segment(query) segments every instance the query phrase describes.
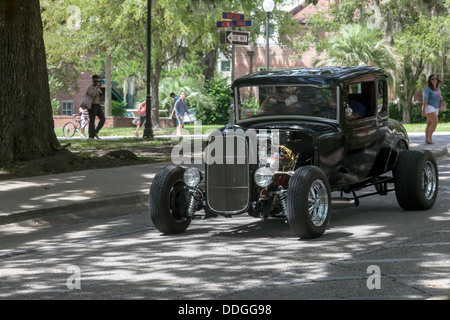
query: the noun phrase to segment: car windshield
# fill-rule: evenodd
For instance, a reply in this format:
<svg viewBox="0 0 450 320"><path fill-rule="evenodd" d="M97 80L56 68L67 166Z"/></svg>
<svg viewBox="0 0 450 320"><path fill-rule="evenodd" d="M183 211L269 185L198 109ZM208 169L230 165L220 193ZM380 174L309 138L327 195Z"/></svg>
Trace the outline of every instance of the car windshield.
<svg viewBox="0 0 450 320"><path fill-rule="evenodd" d="M281 85L279 86L251 86L239 87L237 91L238 99L238 112L239 120L268 116L294 116L316 117L334 120L337 120L336 103L336 87L309 85Z"/></svg>

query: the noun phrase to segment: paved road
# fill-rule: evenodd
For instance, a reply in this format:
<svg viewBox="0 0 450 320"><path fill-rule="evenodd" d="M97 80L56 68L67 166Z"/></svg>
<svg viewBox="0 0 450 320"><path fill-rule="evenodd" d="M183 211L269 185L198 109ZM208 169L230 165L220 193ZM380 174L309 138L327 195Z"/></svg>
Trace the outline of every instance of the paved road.
<svg viewBox="0 0 450 320"><path fill-rule="evenodd" d="M262 221L244 216L229 219L221 218L194 222L184 234L176 236L163 236L153 227L145 210L123 210L90 212L91 219L79 218L73 214L0 226L0 299L222 299L226 300L257 299L424 299L450 293L450 205L448 201L450 193L450 159L439 160L441 185L437 203L433 209L425 212L404 212L397 205L394 193L384 197L363 198L360 207L334 211L329 229L322 238L310 241L301 241L293 237L287 224L282 221Z"/></svg>

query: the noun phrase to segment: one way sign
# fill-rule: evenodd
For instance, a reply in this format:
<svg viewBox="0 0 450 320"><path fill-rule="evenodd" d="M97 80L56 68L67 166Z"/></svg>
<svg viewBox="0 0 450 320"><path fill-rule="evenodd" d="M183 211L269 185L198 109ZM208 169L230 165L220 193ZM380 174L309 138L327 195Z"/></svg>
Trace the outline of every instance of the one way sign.
<svg viewBox="0 0 450 320"><path fill-rule="evenodd" d="M249 32L231 31L226 31L225 38L225 44L232 45L248 45L249 41Z"/></svg>

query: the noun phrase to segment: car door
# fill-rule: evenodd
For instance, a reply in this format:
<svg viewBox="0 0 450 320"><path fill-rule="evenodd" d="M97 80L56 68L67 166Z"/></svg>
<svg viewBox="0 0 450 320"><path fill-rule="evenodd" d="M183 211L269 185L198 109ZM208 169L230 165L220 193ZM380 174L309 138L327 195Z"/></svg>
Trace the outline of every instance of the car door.
<svg viewBox="0 0 450 320"><path fill-rule="evenodd" d="M363 79L365 80L355 81L344 85L344 91L343 98L346 114L343 127L344 131L344 144L345 148L344 175L347 183L356 183L364 180L370 177L374 168L379 148L378 129L378 125L376 115L376 83L375 79ZM365 108L365 114L361 117L351 117L350 106L352 106L356 109L355 105L363 105ZM358 104L353 102L357 100Z"/></svg>

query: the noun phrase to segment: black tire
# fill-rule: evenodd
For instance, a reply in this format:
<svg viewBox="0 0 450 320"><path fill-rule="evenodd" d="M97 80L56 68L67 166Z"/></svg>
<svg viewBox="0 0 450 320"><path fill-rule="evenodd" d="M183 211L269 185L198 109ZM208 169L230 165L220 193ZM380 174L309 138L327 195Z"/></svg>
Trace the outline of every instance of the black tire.
<svg viewBox="0 0 450 320"><path fill-rule="evenodd" d="M438 169L436 161L432 153L428 151L408 151L401 152L398 158L396 166L394 170L395 186L395 192L398 203L404 210L427 210L433 207L437 197L439 184Z"/></svg>
<svg viewBox="0 0 450 320"><path fill-rule="evenodd" d="M310 239L322 236L328 226L330 220L331 198L330 188L328 180L323 172L320 168L313 166L305 166L296 170L293 176L290 180L287 192L287 217L292 231L302 239Z"/></svg>
<svg viewBox="0 0 450 320"><path fill-rule="evenodd" d="M154 226L161 232L165 234L178 234L184 232L189 226L191 222L187 215L188 199L189 197L186 191L186 186L183 179L183 175L185 170L181 167L174 165L170 165L160 170L156 175L150 187L149 203L150 215Z"/></svg>
<svg viewBox="0 0 450 320"><path fill-rule="evenodd" d="M75 124L71 122L67 122L63 127L63 133L64 137L69 138L73 137L75 134L77 128Z"/></svg>

